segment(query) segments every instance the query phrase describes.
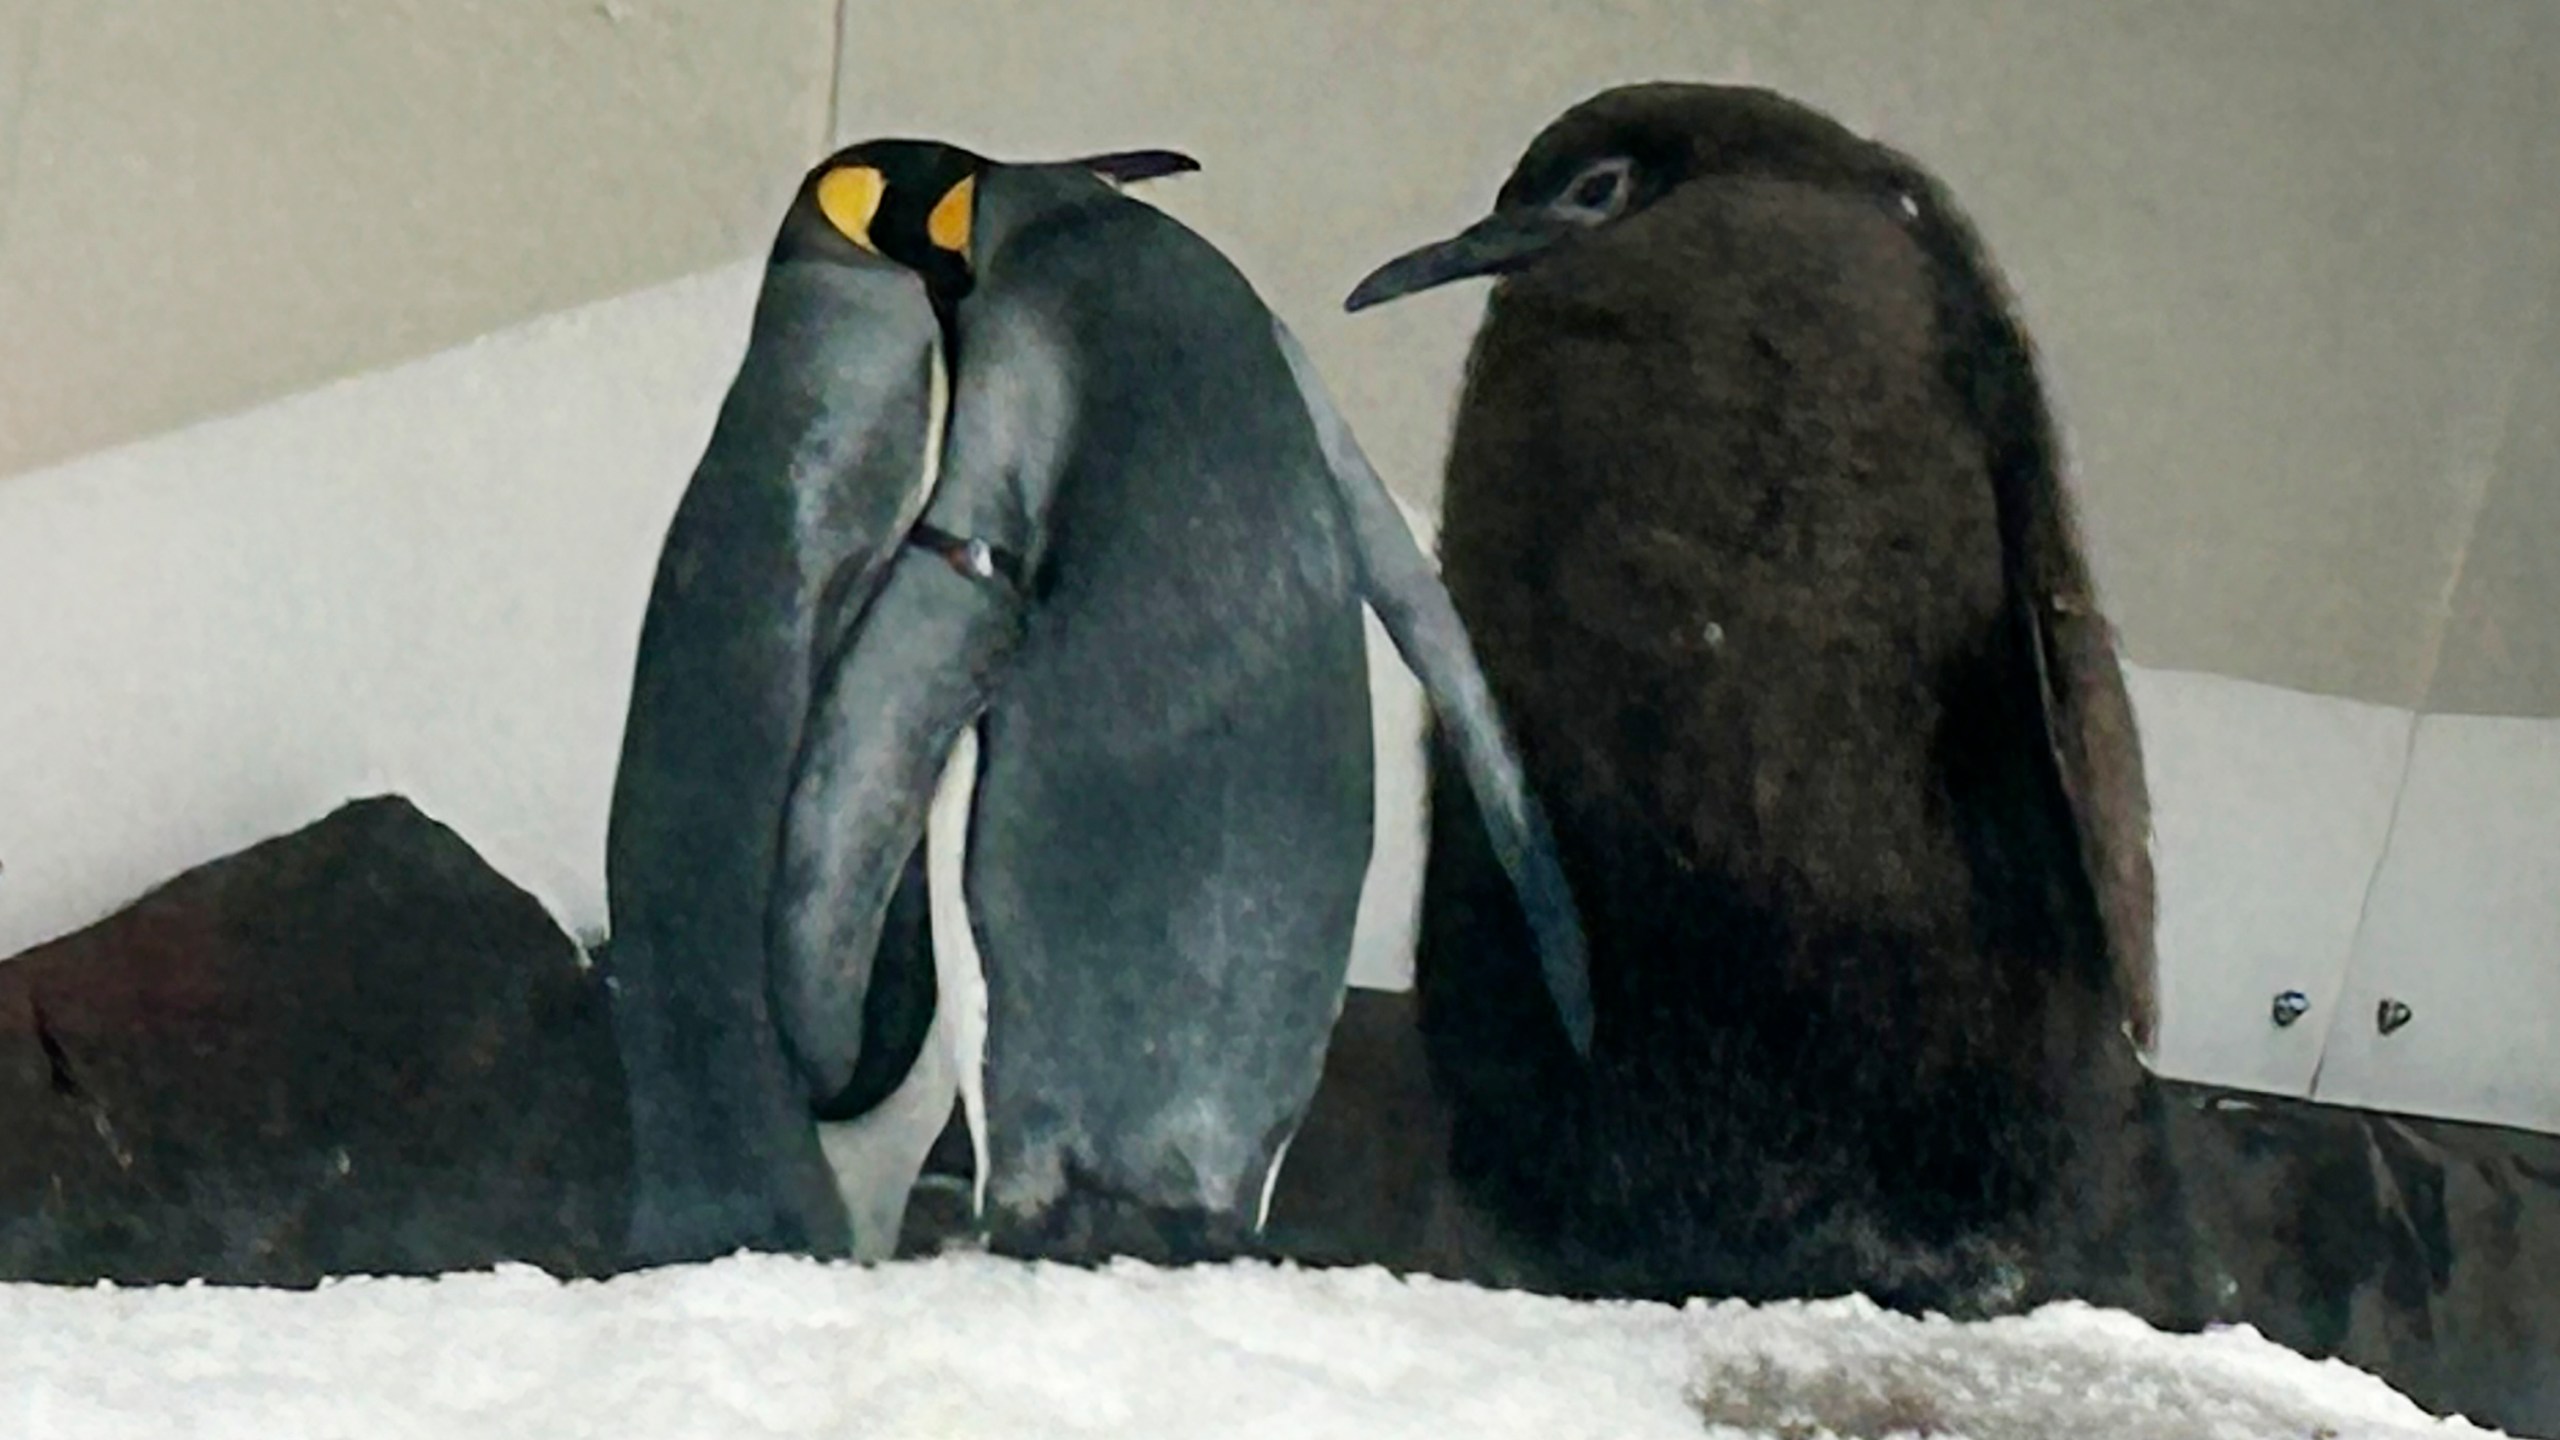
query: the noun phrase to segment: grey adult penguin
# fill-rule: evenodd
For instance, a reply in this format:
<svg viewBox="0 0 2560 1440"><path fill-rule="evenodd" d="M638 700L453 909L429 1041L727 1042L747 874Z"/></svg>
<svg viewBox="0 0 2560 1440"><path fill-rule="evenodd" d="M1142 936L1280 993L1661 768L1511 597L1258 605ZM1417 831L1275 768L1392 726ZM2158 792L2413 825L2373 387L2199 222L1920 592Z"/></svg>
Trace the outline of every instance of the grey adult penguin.
<svg viewBox="0 0 2560 1440"><path fill-rule="evenodd" d="M2143 767L2110 627L2096 605L2029 345L1978 240L1945 189L1910 159L1780 95L1753 88L1659 82L1605 90L1556 118L1518 160L1487 219L1381 266L1350 294L1352 311L1467 276L1498 276L1469 358L1446 471L1441 563L1549 815L1590 937L1595 1039L1580 1065L1540 1005L1526 938L1436 749L1416 999L1434 1077L1452 1113L1451 1170L1525 1283L1583 1293L1764 1298L1857 1290L1904 1309L1994 1309L2035 1288L2039 1230L2139 1088L2153 1021L2153 888Z"/></svg>
<svg viewBox="0 0 2560 1440"><path fill-rule="evenodd" d="M630 1098L635 1164L629 1257L640 1265L704 1258L741 1247L845 1254L852 1243L843 1199L813 1130L806 1088L779 1045L765 957L770 893L789 789L815 684L934 484L948 397L942 314L912 267L883 258L862 229L924 230L933 216L888 201L879 176L830 162L808 172L775 233L741 364L666 534L644 612L608 821L609 936L602 950ZM904 959L867 998L873 1042L834 1102L852 1113L887 1097L921 1048L934 1001L923 937L922 853L910 857L887 942ZM1179 171L1191 162L1159 151L1088 158L1096 171L1134 180Z"/></svg>
<svg viewBox="0 0 2560 1440"><path fill-rule="evenodd" d="M1459 743L1497 854L1516 877L1568 1033L1588 1033L1578 925L1554 854L1453 607L1294 342L1223 256L1118 184L1188 165L1164 152L1046 165L997 164L953 146L892 139L847 148L811 172L793 222L822 261L900 298L894 322L843 305L844 277L816 281L836 313L802 312L775 328L816 336L796 375L757 384L864 397L882 433L856 440L846 419L804 406L724 462L789 502L765 502L823 539L790 549L789 633L756 643L801 665L788 687L745 673L711 677L703 690L793 719L756 739L757 789L727 782L726 840L647 826L657 852L723 846L737 917L761 903L761 942L692 946L683 985L714 994L718 1024L692 1019L669 1104L689 1085L724 1097L672 1136L751 1180L760 1164L823 1225L819 1153L805 1117L856 1120L915 1057L952 1060L978 1143L980 1197L999 1248L1073 1258L1123 1251L1175 1259L1229 1252L1251 1235L1291 1127L1312 1093L1342 986L1369 840L1371 746L1359 606L1373 607ZM880 460L864 478L807 447L910 456L911 401L938 364L951 370L947 426L918 441L932 469ZM728 609L722 645L766 628L747 604ZM709 1110L763 1149L707 1134ZM935 1037L915 1034L929 983Z"/></svg>

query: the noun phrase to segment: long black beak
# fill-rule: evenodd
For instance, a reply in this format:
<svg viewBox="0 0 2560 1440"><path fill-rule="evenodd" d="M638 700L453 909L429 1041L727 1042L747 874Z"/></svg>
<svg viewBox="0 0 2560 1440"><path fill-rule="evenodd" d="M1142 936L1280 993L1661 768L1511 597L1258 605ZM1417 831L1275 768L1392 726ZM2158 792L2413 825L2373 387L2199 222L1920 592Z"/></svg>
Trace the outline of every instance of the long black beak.
<svg viewBox="0 0 2560 1440"><path fill-rule="evenodd" d="M1145 149L1090 155L1067 162L1093 171L1116 184L1127 185L1200 170L1200 163L1188 155L1165 149Z"/></svg>
<svg viewBox="0 0 2560 1440"><path fill-rule="evenodd" d="M1574 230L1572 226L1540 215L1496 212L1453 237L1412 250L1386 263L1361 281L1345 301L1346 310L1351 312L1463 278L1509 273L1522 268Z"/></svg>

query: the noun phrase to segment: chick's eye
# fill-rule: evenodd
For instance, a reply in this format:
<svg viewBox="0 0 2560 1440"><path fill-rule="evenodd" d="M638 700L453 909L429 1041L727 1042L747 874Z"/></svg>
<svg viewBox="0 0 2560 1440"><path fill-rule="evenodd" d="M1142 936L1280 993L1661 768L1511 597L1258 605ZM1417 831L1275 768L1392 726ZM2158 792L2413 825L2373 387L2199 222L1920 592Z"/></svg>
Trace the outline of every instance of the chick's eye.
<svg viewBox="0 0 2560 1440"><path fill-rule="evenodd" d="M1607 207L1616 195L1623 181L1623 171L1605 171L1586 175L1577 182L1571 193L1571 202L1582 208L1595 210Z"/></svg>

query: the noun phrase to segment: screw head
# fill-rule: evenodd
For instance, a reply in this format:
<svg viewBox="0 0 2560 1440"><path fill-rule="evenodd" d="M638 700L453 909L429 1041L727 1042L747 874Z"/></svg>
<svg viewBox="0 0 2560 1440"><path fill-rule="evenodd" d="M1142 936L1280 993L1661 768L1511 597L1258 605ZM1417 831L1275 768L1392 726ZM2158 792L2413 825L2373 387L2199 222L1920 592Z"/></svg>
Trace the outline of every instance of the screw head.
<svg viewBox="0 0 2560 1440"><path fill-rule="evenodd" d="M2271 1004L2271 1019L2277 1027L2289 1027L2299 1020L2310 1008L2310 1003L2306 995L2299 990L2289 989L2276 994Z"/></svg>
<svg viewBox="0 0 2560 1440"><path fill-rule="evenodd" d="M2376 1015L2377 1030L2380 1034L2388 1036L2405 1026L2413 1019L2413 1012L2409 1006L2399 1000L2387 998L2378 1003Z"/></svg>

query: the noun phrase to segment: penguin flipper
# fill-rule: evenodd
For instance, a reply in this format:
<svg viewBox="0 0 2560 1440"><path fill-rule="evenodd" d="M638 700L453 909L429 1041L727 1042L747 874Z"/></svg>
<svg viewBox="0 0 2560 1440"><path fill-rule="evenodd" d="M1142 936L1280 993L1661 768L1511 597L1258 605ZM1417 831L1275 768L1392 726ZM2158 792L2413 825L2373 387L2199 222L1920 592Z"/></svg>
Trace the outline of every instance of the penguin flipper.
<svg viewBox="0 0 2560 1440"><path fill-rule="evenodd" d="M1294 335L1276 316L1271 320L1278 346L1296 380L1350 528L1368 603L1423 686L1461 758L1497 855L1515 887L1539 954L1542 976L1576 1054L1588 1056L1594 1024L1586 939L1550 826L1534 793L1455 606Z"/></svg>
<svg viewBox="0 0 2560 1440"><path fill-rule="evenodd" d="M2156 890L2149 797L2136 720L2122 672L2115 632L2099 606L2063 468L2061 447L2029 338L1978 236L1942 186L1914 169L1904 180L1906 192L1921 199L1918 235L1940 272L1942 323L1957 339L1950 352L1958 391L1985 438L2003 537L2003 563L2012 605L2034 668L2044 735L2103 939L2111 984L2125 1012L2125 1028L2146 1057L2157 1043Z"/></svg>
<svg viewBox="0 0 2560 1440"><path fill-rule="evenodd" d="M867 990L890 899L926 834L929 811L957 740L982 712L993 680L1022 634L1022 604L1009 590L965 577L928 550L905 545L839 657L822 675L790 785L767 925L775 1022L819 1109L843 1093L856 1074L863 1047Z"/></svg>
<svg viewBox="0 0 2560 1440"><path fill-rule="evenodd" d="M983 968L967 917L964 890L968 822L977 771L976 728L964 725L957 736L929 809L925 839L890 905L889 923L865 999L865 1043L848 1090L819 1108L820 1141L853 1221L854 1258L868 1262L892 1258L899 1245L909 1198L934 1145L947 1127L955 1099L961 1106L972 1143L975 1213L982 1212L987 1165L983 1062L986 1004Z"/></svg>
<svg viewBox="0 0 2560 1440"><path fill-rule="evenodd" d="M862 996L863 1028L861 1047L844 1088L815 1105L816 1119L836 1125L861 1119L888 1102L903 1085L929 1045L940 1003L936 953L930 932L926 845L919 845L893 889Z"/></svg>
<svg viewBox="0 0 2560 1440"><path fill-rule="evenodd" d="M2046 733L2077 837L2129 1035L2146 1056L2155 1048L2157 1033L2155 917L2156 899L2148 793L2134 712L2123 678L2113 628L2088 599L2085 587L2029 597L2034 612L2029 625Z"/></svg>

